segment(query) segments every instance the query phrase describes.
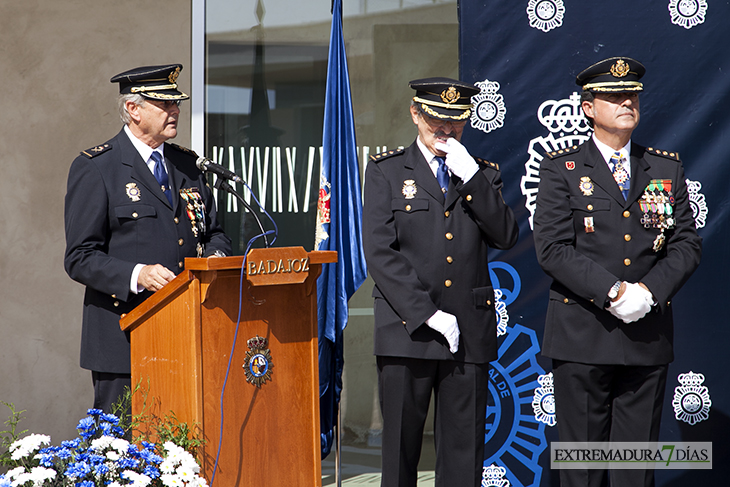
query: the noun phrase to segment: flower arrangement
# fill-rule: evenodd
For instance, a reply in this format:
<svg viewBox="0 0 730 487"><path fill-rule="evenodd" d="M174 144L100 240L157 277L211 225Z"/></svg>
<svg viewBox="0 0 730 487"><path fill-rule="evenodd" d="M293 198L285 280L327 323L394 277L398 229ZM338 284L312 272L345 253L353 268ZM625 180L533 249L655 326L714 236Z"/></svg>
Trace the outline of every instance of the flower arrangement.
<svg viewBox="0 0 730 487"><path fill-rule="evenodd" d="M46 435L32 434L13 441L2 459L4 464L13 468L0 477L0 487L119 487L126 486L147 487L207 487L207 481L199 475L200 468L193 455L171 441L166 441L161 446L142 440L139 445L131 443L124 438L125 433L116 416L97 409L89 409L86 417L77 424L79 435L76 439L62 442L60 446L50 446L50 437Z"/></svg>

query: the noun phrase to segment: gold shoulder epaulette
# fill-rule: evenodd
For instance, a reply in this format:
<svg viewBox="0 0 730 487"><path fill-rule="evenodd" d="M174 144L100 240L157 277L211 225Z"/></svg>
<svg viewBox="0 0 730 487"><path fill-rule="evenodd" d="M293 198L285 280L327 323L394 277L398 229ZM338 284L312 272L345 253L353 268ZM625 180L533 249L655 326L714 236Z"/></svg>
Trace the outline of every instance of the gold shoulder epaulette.
<svg viewBox="0 0 730 487"><path fill-rule="evenodd" d="M188 148L172 143L168 143L171 147L181 151L189 154L192 155L197 158L198 156L194 151Z"/></svg>
<svg viewBox="0 0 730 487"><path fill-rule="evenodd" d="M574 145L567 148L557 150L557 151L546 152L546 156L551 159L552 159L573 153L577 151L581 147L578 145Z"/></svg>
<svg viewBox="0 0 730 487"><path fill-rule="evenodd" d="M680 160L678 152L671 152L663 150L652 148L650 147L646 149L648 153L659 156L678 161Z"/></svg>
<svg viewBox="0 0 730 487"><path fill-rule="evenodd" d="M391 150L374 155L370 155L370 162L378 162L393 156L398 155L403 153L405 149L401 148L402 149Z"/></svg>
<svg viewBox="0 0 730 487"><path fill-rule="evenodd" d="M81 153L89 158L92 158L109 150L113 147L110 144L106 143L105 144L97 146L81 151Z"/></svg>
<svg viewBox="0 0 730 487"><path fill-rule="evenodd" d="M476 157L474 157L474 158L479 165L485 165L492 168L496 170L499 170L499 165L496 163Z"/></svg>

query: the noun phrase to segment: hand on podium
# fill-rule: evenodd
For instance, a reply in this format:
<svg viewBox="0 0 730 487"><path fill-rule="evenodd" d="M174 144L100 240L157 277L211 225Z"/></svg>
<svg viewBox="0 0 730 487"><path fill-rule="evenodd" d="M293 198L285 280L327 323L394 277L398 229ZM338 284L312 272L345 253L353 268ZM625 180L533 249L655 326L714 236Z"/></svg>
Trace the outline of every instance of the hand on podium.
<svg viewBox="0 0 730 487"><path fill-rule="evenodd" d="M138 278L138 285L150 291L155 292L159 290L176 277L174 273L160 264L155 264L153 265L145 265L140 271Z"/></svg>

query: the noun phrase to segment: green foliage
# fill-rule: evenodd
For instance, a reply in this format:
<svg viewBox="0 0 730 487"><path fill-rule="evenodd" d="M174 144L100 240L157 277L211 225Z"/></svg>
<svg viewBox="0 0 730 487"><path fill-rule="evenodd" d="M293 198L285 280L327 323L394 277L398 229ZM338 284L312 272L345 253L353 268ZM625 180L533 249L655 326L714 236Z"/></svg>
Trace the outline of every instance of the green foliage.
<svg viewBox="0 0 730 487"><path fill-rule="evenodd" d="M149 383L144 389L139 381L130 392L129 388L112 407L112 413L120 418L120 425L130 437L134 437L135 441L145 441L162 444L169 441L196 456L201 446L205 445L205 441L202 437L202 427L197 423L191 425L178 419L173 410L161 417L150 412L152 408L148 397ZM142 394L142 409L139 414L131 415L132 396L136 394Z"/></svg>
<svg viewBox="0 0 730 487"><path fill-rule="evenodd" d="M17 431L18 425L22 419L22 415L26 410L16 411L13 404L0 401L0 403L4 405L10 409L11 415L4 423L8 429L0 432L0 465L5 466L15 466L15 462L11 458L11 454L9 450L10 445L22 435L26 434L29 430Z"/></svg>

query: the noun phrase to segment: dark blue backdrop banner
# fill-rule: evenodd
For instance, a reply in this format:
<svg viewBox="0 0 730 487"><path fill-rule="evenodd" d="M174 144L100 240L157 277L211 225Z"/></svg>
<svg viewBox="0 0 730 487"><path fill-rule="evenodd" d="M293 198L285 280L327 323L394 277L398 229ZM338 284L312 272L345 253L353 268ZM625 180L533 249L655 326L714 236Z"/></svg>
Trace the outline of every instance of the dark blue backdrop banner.
<svg viewBox="0 0 730 487"><path fill-rule="evenodd" d="M500 360L495 362L490 387L493 397L488 418L485 461L487 485L505 485L499 479L509 480L511 485L558 485L556 472L549 469L549 442L557 440L549 361L539 355L550 282L536 263L531 224L539 178L538 167L545 152L583 141L591 134L579 108L576 74L593 63L612 56L631 56L647 67L641 99L641 123L631 139L640 144L679 153L684 164L696 225L705 242L701 266L672 302L675 315L675 360L670 367L660 441L713 441L713 470L657 471L657 485L726 485L730 466L725 460L730 452L730 416L727 362L730 328L726 323L727 294L730 163L730 53L730 3L703 0L613 1L527 0L461 0L459 7L460 29L460 77L482 88L463 140L472 154L499 163L505 185L504 196L520 221L521 239L514 249L491 256L499 265L492 269L504 299Z"/></svg>

